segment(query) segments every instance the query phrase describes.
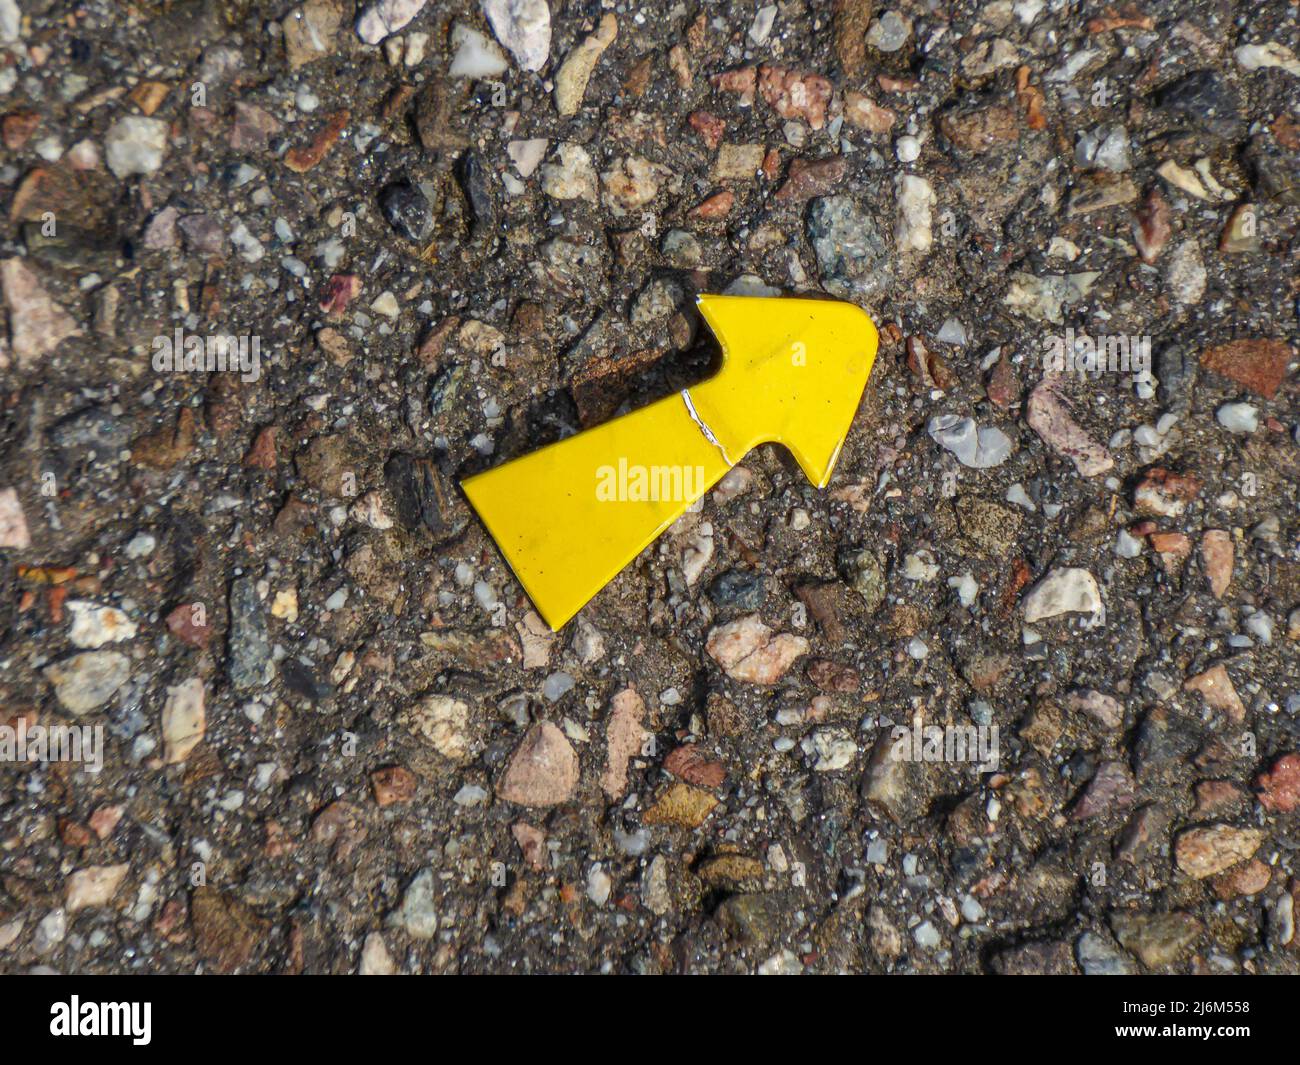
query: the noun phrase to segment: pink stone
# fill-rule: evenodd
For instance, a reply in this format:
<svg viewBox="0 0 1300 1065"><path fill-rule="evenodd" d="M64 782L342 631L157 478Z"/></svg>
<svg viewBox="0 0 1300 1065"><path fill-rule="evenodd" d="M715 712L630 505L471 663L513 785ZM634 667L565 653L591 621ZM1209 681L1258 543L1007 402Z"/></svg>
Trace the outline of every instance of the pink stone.
<svg viewBox="0 0 1300 1065"><path fill-rule="evenodd" d="M1234 555L1233 541L1229 532L1218 529L1205 531L1201 544L1201 556L1206 575L1212 594L1217 598L1222 598L1230 583L1233 571Z"/></svg>
<svg viewBox="0 0 1300 1065"><path fill-rule="evenodd" d="M766 103L786 119L802 118L807 121L813 130L820 130L825 122L825 113L832 94L832 85L826 78L813 74L802 75L782 67L765 65L758 70L758 89Z"/></svg>
<svg viewBox="0 0 1300 1065"><path fill-rule="evenodd" d="M1220 663L1200 674L1187 680L1184 685L1184 690L1200 692L1209 706L1223 712L1235 723L1241 723L1245 718L1245 707L1234 687L1224 665Z"/></svg>
<svg viewBox="0 0 1300 1065"><path fill-rule="evenodd" d="M1277 759L1271 769L1260 774L1256 779L1255 783L1260 792L1259 797L1260 804L1270 811L1288 813L1300 806L1300 753L1289 753Z"/></svg>
<svg viewBox="0 0 1300 1065"><path fill-rule="evenodd" d="M1050 379L1046 379L1035 388L1028 399L1026 420L1032 429L1053 449L1073 462L1080 475L1090 477L1103 473L1112 468L1114 463L1106 448L1092 440L1072 417Z"/></svg>
<svg viewBox="0 0 1300 1065"><path fill-rule="evenodd" d="M30 546L30 536L24 513L14 488L0 489L0 548L10 548L25 549Z"/></svg>
<svg viewBox="0 0 1300 1065"><path fill-rule="evenodd" d="M577 755L561 730L551 722L543 721L533 725L518 746L497 785L497 795L504 800L522 805L541 807L558 805L569 799L576 789L579 777L579 763Z"/></svg>
<svg viewBox="0 0 1300 1065"><path fill-rule="evenodd" d="M629 760L640 752L647 734L642 724L645 712L645 703L633 688L629 687L614 695L612 709L606 731L607 743L607 767L601 779L601 788L612 798L621 798L627 786L627 769Z"/></svg>
<svg viewBox="0 0 1300 1065"><path fill-rule="evenodd" d="M783 675L797 658L807 653L810 644L804 638L788 634L774 634L759 618L756 613L710 630L705 649L733 680L770 686Z"/></svg>
<svg viewBox="0 0 1300 1065"><path fill-rule="evenodd" d="M10 314L11 344L20 368L32 365L37 359L54 351L64 339L81 334L75 320L51 298L21 258L13 257L0 262L0 280L3 284L5 302Z"/></svg>

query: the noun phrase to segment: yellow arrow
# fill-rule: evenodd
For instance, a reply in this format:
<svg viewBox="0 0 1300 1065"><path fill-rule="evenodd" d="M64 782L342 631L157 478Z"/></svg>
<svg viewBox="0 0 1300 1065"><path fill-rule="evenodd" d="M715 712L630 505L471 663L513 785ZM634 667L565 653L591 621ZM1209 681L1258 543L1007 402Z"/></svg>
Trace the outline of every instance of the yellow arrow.
<svg viewBox="0 0 1300 1065"><path fill-rule="evenodd" d="M830 301L720 296L699 296L699 310L721 344L722 370L709 380L461 482L466 494L540 614L556 631L756 445L773 441L787 447L810 480L820 489L827 484L872 368L878 344L877 329L864 311L851 304Z"/></svg>

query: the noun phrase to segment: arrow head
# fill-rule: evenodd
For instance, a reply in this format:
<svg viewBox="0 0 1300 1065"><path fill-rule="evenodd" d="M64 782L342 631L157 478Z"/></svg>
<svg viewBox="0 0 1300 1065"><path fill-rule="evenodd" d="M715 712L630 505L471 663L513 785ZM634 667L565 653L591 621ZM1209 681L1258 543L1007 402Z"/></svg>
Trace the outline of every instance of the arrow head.
<svg viewBox="0 0 1300 1065"><path fill-rule="evenodd" d="M867 314L855 305L836 301L707 295L698 297L699 310L722 346L722 370L709 380L684 391L698 423L715 439L729 465L760 443L775 442L787 447L810 480L819 488L827 484L867 382L878 347L878 331Z"/></svg>

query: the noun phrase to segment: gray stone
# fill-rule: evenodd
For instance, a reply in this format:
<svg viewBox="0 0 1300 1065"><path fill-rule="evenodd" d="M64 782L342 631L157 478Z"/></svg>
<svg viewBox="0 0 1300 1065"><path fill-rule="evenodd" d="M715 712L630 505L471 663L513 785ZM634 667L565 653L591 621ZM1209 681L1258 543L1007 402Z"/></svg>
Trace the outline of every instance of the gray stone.
<svg viewBox="0 0 1300 1065"><path fill-rule="evenodd" d="M1200 934L1202 927L1199 921L1189 913L1158 913L1114 914L1110 921L1117 938L1124 949L1135 955L1149 968L1160 968L1173 963L1181 957Z"/></svg>
<svg viewBox="0 0 1300 1065"><path fill-rule="evenodd" d="M760 610L764 602L765 583L762 573L740 570L729 570L719 575L710 585L708 594L716 605L724 609L734 609L747 612Z"/></svg>
<svg viewBox="0 0 1300 1065"><path fill-rule="evenodd" d="M994 467L1006 461L1011 452L1011 440L1005 433L994 427L978 427L974 420L953 415L940 415L931 419L927 427L927 432L935 442L950 452L965 466L978 469Z"/></svg>
<svg viewBox="0 0 1300 1065"><path fill-rule="evenodd" d="M379 202L385 217L394 230L405 239L415 244L424 244L432 227L432 209L429 201L419 187L407 180L400 180L389 185L380 193Z"/></svg>
<svg viewBox="0 0 1300 1065"><path fill-rule="evenodd" d="M231 586L229 612L230 618L229 654L227 670L230 681L236 689L245 690L262 686L268 681L271 667L271 650L266 617L252 576L245 576L235 580Z"/></svg>
<svg viewBox="0 0 1300 1065"><path fill-rule="evenodd" d="M1092 932L1085 932L1077 941L1075 947L1078 963L1086 975L1134 975L1137 970L1130 960L1107 938Z"/></svg>
<svg viewBox="0 0 1300 1065"><path fill-rule="evenodd" d="M1128 131L1122 124L1111 124L1081 133L1076 144L1075 157L1080 166L1099 168L1115 172L1122 172L1131 169Z"/></svg>
<svg viewBox="0 0 1300 1065"><path fill-rule="evenodd" d="M218 255L225 249L225 235L219 219L210 214L196 214L182 217L177 225L187 250L196 254L209 256Z"/></svg>
<svg viewBox="0 0 1300 1065"><path fill-rule="evenodd" d="M1281 205L1300 206L1300 152L1283 150L1272 137L1259 136L1252 139L1246 153L1246 158L1251 168L1256 199L1261 202Z"/></svg>
<svg viewBox="0 0 1300 1065"><path fill-rule="evenodd" d="M872 47L882 52L893 53L902 48L912 33L912 21L904 15L891 10L882 13L879 18L871 23L866 36L867 43Z"/></svg>
<svg viewBox="0 0 1300 1065"><path fill-rule="evenodd" d="M1165 87L1155 96L1157 107L1175 122L1191 126L1213 137L1230 141L1238 140L1245 129L1240 92L1217 72L1209 68L1194 72Z"/></svg>
<svg viewBox="0 0 1300 1065"><path fill-rule="evenodd" d="M703 261L703 253L699 240L692 234L682 229L672 229L666 233L661 244L661 250L666 260L670 265L683 269L694 269L700 266Z"/></svg>
<svg viewBox="0 0 1300 1065"><path fill-rule="evenodd" d="M843 299L868 298L882 292L892 281L892 269L889 262L889 248L880 228L865 210L857 206L848 195L838 195L812 200L806 228L820 267L823 284L828 292Z"/></svg>
<svg viewBox="0 0 1300 1065"><path fill-rule="evenodd" d="M390 917L390 925L400 928L413 938L423 940L431 939L437 931L438 921L434 898L435 876L433 868L423 868L414 878L406 889L401 905Z"/></svg>
<svg viewBox="0 0 1300 1065"><path fill-rule="evenodd" d="M721 927L733 937L748 944L769 945L777 938L786 909L785 903L779 896L756 893L747 893L730 896L722 902L715 913L715 918Z"/></svg>

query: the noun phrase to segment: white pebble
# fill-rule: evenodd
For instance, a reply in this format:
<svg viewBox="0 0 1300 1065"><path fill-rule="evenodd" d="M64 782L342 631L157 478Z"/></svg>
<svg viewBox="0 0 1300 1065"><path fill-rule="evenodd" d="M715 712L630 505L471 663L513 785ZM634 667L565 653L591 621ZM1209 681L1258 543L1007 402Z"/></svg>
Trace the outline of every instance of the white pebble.
<svg viewBox="0 0 1300 1065"><path fill-rule="evenodd" d="M767 40L771 33L777 12L777 5L771 4L759 8L749 29L748 36L752 43L756 45L763 45Z"/></svg>
<svg viewBox="0 0 1300 1065"><path fill-rule="evenodd" d="M1267 644L1272 642L1274 626L1271 616L1262 611L1257 610L1245 619L1244 624L1246 629L1263 643Z"/></svg>
<svg viewBox="0 0 1300 1065"><path fill-rule="evenodd" d="M464 77L480 79L498 76L506 72L508 65L504 55L496 45L478 32L458 23L452 30L451 43L457 49L449 71L450 77Z"/></svg>
<svg viewBox="0 0 1300 1065"><path fill-rule="evenodd" d="M925 549L921 549L907 555L904 560L903 572L907 579L920 582L927 582L932 581L938 576L939 567L931 551Z"/></svg>
<svg viewBox="0 0 1300 1065"><path fill-rule="evenodd" d="M921 144L917 136L905 135L898 138L896 142L896 154L899 161L905 163L912 163L920 156Z"/></svg>
<svg viewBox="0 0 1300 1065"><path fill-rule="evenodd" d="M136 559L147 557L156 549L156 538L149 533L138 533L126 546L126 553L129 558Z"/></svg>
<svg viewBox="0 0 1300 1065"><path fill-rule="evenodd" d="M968 608L972 606L976 600L980 586L969 571L960 576L949 578L947 582L948 586L957 590L958 597L961 605Z"/></svg>
<svg viewBox="0 0 1300 1065"><path fill-rule="evenodd" d="M588 873L586 894L590 900L597 905L602 906L608 901L612 890L612 878L605 872L600 863L596 863Z"/></svg>
<svg viewBox="0 0 1300 1065"><path fill-rule="evenodd" d="M1258 412L1255 407L1247 403L1238 402L1225 404L1216 411L1216 419L1221 426L1230 432L1242 434L1254 433L1258 428Z"/></svg>
<svg viewBox="0 0 1300 1065"><path fill-rule="evenodd" d="M939 934L932 922L927 920L918 926L913 932L914 938L918 946L924 949L935 949L941 942Z"/></svg>

